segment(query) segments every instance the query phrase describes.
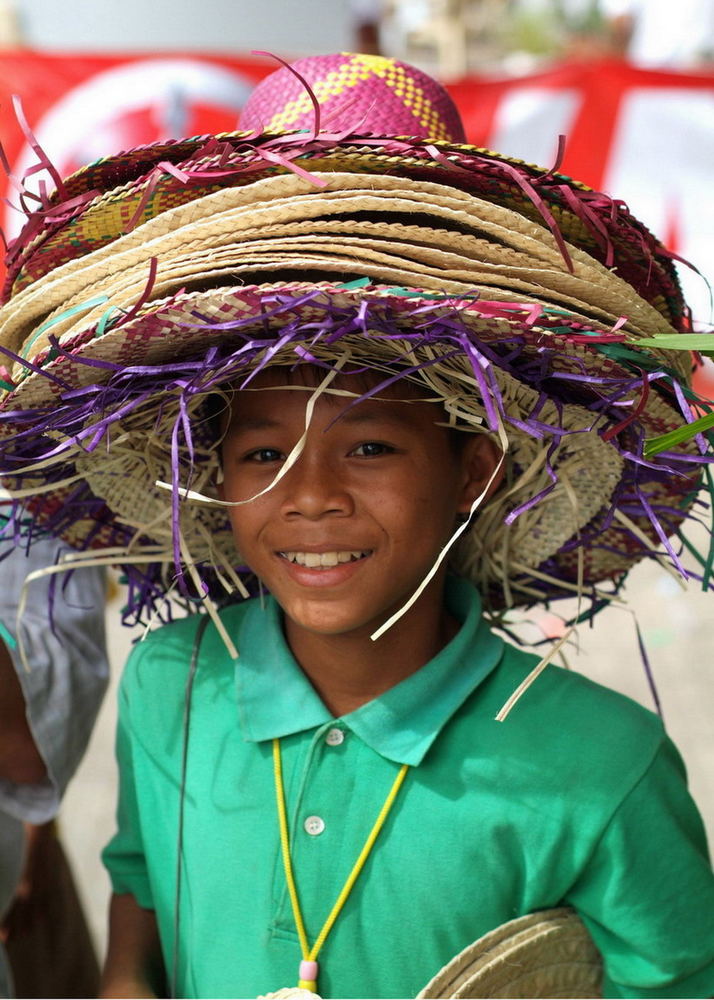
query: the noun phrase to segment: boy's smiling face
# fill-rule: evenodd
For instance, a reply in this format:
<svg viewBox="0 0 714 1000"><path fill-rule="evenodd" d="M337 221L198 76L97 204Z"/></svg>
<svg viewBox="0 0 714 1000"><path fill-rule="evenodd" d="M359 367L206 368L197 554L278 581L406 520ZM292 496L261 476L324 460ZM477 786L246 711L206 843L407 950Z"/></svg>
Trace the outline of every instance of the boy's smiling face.
<svg viewBox="0 0 714 1000"><path fill-rule="evenodd" d="M269 491L246 504L228 509L236 544L243 559L267 586L286 614L288 633L303 630L324 635L369 635L405 603L421 583L454 530L457 513L467 511L493 468L491 443L472 434L459 449L443 423L445 412L436 404L416 401L416 389L402 381L386 396L353 404L354 399L325 392L318 398L300 458ZM248 390L235 393L223 445L224 499L232 501L253 497L271 483L305 430L305 407L314 382L309 374L289 377L284 370L261 373ZM361 395L366 391L363 380L339 375L330 387ZM442 600L443 572L419 600Z"/></svg>

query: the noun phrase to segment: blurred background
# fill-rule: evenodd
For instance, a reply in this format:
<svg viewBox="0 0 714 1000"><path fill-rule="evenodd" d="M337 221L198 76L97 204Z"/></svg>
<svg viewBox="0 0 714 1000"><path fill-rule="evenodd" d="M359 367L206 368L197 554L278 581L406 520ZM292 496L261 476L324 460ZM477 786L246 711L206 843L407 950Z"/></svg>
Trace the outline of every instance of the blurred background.
<svg viewBox="0 0 714 1000"><path fill-rule="evenodd" d="M681 277L698 328L706 329L713 313L706 275L714 282L714 201L710 195L714 153L714 0L525 0L233 0L62 0L4 0L0 7L0 138L12 173L20 178L35 161L28 134L19 126L10 95L19 94L31 130L61 174L105 154L161 138L232 129L251 86L277 65L265 52L287 58L346 49L398 56L445 81L463 114L469 141L551 167L561 133L567 137L563 171L623 199L676 253L694 262L701 273L682 266ZM659 690L668 729L683 751L695 795L714 840L714 749L711 680L713 603L693 578L686 596L680 582L652 565L633 571L627 590L631 610L607 610L567 653L570 665L652 707L633 621L637 618ZM61 827L100 952L104 945L108 884L97 855L112 832L115 778L112 752L115 699L110 691L84 764L70 787L61 815ZM117 625L122 596L118 587L107 614L115 682L134 635ZM1 177L2 227L11 238L22 223L10 181ZM696 372L699 391L714 399L713 367L704 366ZM545 634L558 634L559 620L544 615L538 625ZM693 526L693 548L704 548L704 532Z"/></svg>

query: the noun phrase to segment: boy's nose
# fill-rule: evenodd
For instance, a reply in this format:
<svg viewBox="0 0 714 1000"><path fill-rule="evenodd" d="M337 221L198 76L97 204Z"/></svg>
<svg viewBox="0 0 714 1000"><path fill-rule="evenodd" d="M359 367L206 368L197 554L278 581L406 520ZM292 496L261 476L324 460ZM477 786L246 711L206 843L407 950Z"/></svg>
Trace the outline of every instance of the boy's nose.
<svg viewBox="0 0 714 1000"><path fill-rule="evenodd" d="M290 517L301 516L313 519L328 515L347 516L353 512L354 506L351 495L341 482L339 477L326 461L318 459L309 460L304 454L295 464L286 475L283 482L284 498L281 506L283 515Z"/></svg>

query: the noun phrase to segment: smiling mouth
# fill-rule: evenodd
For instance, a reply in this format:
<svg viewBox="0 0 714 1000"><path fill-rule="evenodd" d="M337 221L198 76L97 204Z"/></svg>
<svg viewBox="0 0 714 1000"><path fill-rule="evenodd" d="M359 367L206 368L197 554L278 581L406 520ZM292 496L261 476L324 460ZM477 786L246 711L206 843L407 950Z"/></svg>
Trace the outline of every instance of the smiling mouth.
<svg viewBox="0 0 714 1000"><path fill-rule="evenodd" d="M341 551L320 552L282 551L277 554L291 563L313 569L329 569L341 564L355 562L367 557L371 554L371 550L349 550Z"/></svg>

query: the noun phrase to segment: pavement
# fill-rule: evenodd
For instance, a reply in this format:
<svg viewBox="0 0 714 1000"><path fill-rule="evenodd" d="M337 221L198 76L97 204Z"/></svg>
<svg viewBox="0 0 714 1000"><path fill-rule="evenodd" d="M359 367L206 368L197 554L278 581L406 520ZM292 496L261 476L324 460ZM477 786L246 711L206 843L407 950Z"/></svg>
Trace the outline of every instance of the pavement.
<svg viewBox="0 0 714 1000"><path fill-rule="evenodd" d="M634 617L638 620L663 708L664 721L687 764L691 791L703 815L710 843L714 848L714 709L711 626L714 619L714 594L703 594L694 580L685 594L679 581L655 565L639 565L630 576L626 592L629 610L610 608L598 617L594 628L582 627L578 639L579 649L568 646L568 666L653 708L653 702L638 646ZM116 789L116 771L113 753L116 683L136 632L119 625L119 608L123 600L119 593L107 608L108 638L112 668L112 686L102 708L87 755L68 790L59 822L100 956L104 951L106 940L106 915L110 890L108 880L98 856L113 832ZM697 541L704 548L703 531Z"/></svg>

